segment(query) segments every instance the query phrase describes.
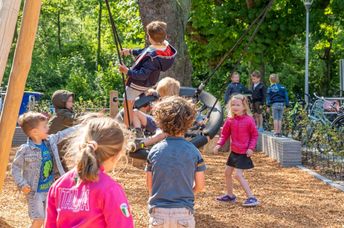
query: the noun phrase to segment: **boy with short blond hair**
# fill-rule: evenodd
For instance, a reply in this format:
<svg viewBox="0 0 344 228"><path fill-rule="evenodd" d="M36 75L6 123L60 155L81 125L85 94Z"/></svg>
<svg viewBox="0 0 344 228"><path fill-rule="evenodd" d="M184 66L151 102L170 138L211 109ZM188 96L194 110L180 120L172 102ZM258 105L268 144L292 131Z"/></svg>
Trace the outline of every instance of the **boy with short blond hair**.
<svg viewBox="0 0 344 228"><path fill-rule="evenodd" d="M157 133L158 127L154 118L150 115L143 112L139 110L134 110L133 120L133 124L138 138L142 138L143 134L142 127L146 129L150 133L155 135L150 138L146 138L141 141L138 146L139 148L143 148L154 144L160 141L166 137L166 134L162 132ZM149 93L154 93L161 98L171 96L178 96L180 91L180 82L173 78L169 77L166 77L161 80L158 83L156 90L149 91Z"/></svg>
<svg viewBox="0 0 344 228"><path fill-rule="evenodd" d="M54 171L58 170L59 174L63 176L64 172L58 153L57 145L61 140L74 130L74 128L70 128L52 135L48 135L48 121L47 117L40 113L34 112L29 112L20 116L18 121L25 134L28 136L28 142L24 144L17 150L12 166L11 172L16 184L23 193L27 196L29 217L32 219L32 223L31 227L42 227L45 216L45 209L47 193L55 178Z"/></svg>
<svg viewBox="0 0 344 228"><path fill-rule="evenodd" d="M184 138L184 134L192 125L194 121L196 113L195 107L190 102L183 98L175 96L171 96L164 99L157 104L153 113L155 119L159 127L167 134L167 138L152 147L148 155L147 160L146 172L147 178L147 187L150 195L149 202L149 211L150 215L149 224L150 228L154 227L163 221L164 227L176 228L181 226L195 228L194 211L194 207L195 193L203 191L205 184L204 172L206 168L204 161L198 149Z"/></svg>
<svg viewBox="0 0 344 228"><path fill-rule="evenodd" d="M289 106L289 102L288 93L286 87L280 84L279 83L279 78L277 74L271 74L269 78L271 85L267 90L267 112L271 111L270 110L270 107L272 107L273 120L274 126L274 135L278 137L282 137L281 128L282 130L282 123L284 108Z"/></svg>
<svg viewBox="0 0 344 228"><path fill-rule="evenodd" d="M124 107L124 123L129 127L131 123L129 123L128 118L127 109L128 109L131 121L133 107L135 98L149 89L155 86L159 79L160 73L162 71L167 71L172 65L178 51L165 40L167 35L166 33L167 27L166 23L161 21L153 21L146 26L150 46L144 49L123 49L121 53L123 56L132 55L136 57L135 63L130 69L124 65L119 65L119 71L127 76L126 88L127 102L124 102L124 106L128 101L128 107Z"/></svg>

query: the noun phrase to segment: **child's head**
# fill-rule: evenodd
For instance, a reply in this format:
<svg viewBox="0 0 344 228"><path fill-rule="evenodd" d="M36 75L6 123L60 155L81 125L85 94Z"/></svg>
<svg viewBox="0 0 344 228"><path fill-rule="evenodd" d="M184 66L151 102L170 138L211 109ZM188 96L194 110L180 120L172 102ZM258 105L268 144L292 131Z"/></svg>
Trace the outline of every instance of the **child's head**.
<svg viewBox="0 0 344 228"><path fill-rule="evenodd" d="M192 103L181 97L175 96L170 96L172 97L167 97L155 105L153 112L153 115L159 127L166 133L172 136L180 136L184 134L192 125L194 121L196 112L194 105Z"/></svg>
<svg viewBox="0 0 344 228"><path fill-rule="evenodd" d="M279 78L277 74L271 74L269 78L271 84L278 83L279 82Z"/></svg>
<svg viewBox="0 0 344 228"><path fill-rule="evenodd" d="M19 125L27 136L30 138L34 138L40 140L46 139L48 136L48 132L49 128L48 127L48 120L46 116L40 113L34 112L28 112L23 114L19 117L18 122Z"/></svg>
<svg viewBox="0 0 344 228"><path fill-rule="evenodd" d="M259 83L261 80L261 73L257 70L253 72L252 71L251 78L252 82L255 83Z"/></svg>
<svg viewBox="0 0 344 228"><path fill-rule="evenodd" d="M170 77L166 77L159 81L159 82L157 86L157 91L160 97L171 96L178 96L180 91L180 82Z"/></svg>
<svg viewBox="0 0 344 228"><path fill-rule="evenodd" d="M100 166L104 166L105 171L111 170L112 168L120 158L124 152L123 145L125 141L124 135L124 131L120 125L113 119L109 117L100 117L91 119L83 126L79 130L79 135L69 142L67 160L73 164L76 157L76 166L80 179L84 181L93 181L97 180Z"/></svg>
<svg viewBox="0 0 344 228"><path fill-rule="evenodd" d="M234 118L232 117L239 116L245 114L249 115L251 114L249 106L247 97L241 94L235 94L237 95L233 95L228 103L227 107L228 109L229 117Z"/></svg>
<svg viewBox="0 0 344 228"><path fill-rule="evenodd" d="M74 103L74 95L72 92L65 90L58 90L54 92L52 96L52 102L55 108L58 109L67 109L72 110Z"/></svg>
<svg viewBox="0 0 344 228"><path fill-rule="evenodd" d="M153 41L157 43L163 43L163 42L166 38L167 23L160 21L151 21L146 27L149 38Z"/></svg>
<svg viewBox="0 0 344 228"><path fill-rule="evenodd" d="M231 75L231 82L234 83L239 83L240 81L240 76L238 72L233 72Z"/></svg>

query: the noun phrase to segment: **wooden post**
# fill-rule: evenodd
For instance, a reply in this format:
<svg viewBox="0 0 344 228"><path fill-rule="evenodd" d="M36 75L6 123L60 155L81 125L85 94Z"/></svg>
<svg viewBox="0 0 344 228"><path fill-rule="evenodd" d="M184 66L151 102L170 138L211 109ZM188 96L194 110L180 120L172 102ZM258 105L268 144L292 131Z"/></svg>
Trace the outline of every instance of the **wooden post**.
<svg viewBox="0 0 344 228"><path fill-rule="evenodd" d="M1 191L4 183L11 145L16 125L21 101L22 101L24 91L27 78L31 65L33 48L38 25L41 5L41 0L26 0L23 13L22 23L16 49L15 51L13 64L9 80L8 88L0 121L0 191Z"/></svg>
<svg viewBox="0 0 344 228"><path fill-rule="evenodd" d="M115 118L118 112L118 92L116 91L110 91L110 117Z"/></svg>
<svg viewBox="0 0 344 228"><path fill-rule="evenodd" d="M21 0L4 0L0 1L0 85L1 87L3 77L12 43L17 20L19 11L20 5Z"/></svg>

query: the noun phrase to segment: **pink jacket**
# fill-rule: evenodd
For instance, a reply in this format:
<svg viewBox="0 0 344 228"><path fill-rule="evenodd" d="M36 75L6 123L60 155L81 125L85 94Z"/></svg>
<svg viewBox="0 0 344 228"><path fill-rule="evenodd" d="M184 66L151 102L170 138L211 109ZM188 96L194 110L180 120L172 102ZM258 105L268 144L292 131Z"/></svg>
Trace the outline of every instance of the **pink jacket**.
<svg viewBox="0 0 344 228"><path fill-rule="evenodd" d="M254 150L255 149L258 137L258 134L254 120L251 116L245 115L240 116L236 116L233 118L227 118L222 129L221 135L219 140L217 143L218 145L223 146L227 140L231 137L231 151L241 154L246 154L248 149Z"/></svg>
<svg viewBox="0 0 344 228"><path fill-rule="evenodd" d="M76 185L77 173L75 168L64 175L55 182L50 189L48 194L45 224L44 227L50 228L55 227L67 228L72 227L84 228L88 227L97 228L111 227L122 228L130 228L134 227L133 220L125 193L119 184L101 170L99 172L99 180L96 182L81 182Z"/></svg>

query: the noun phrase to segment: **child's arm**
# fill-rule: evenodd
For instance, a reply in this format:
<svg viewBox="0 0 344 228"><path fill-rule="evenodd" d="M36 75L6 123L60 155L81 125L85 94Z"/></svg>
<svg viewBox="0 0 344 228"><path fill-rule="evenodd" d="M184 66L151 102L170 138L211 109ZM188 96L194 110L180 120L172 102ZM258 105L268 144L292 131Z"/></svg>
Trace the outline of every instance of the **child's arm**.
<svg viewBox="0 0 344 228"><path fill-rule="evenodd" d="M146 173L146 184L149 194L150 197L152 193L152 172L148 171Z"/></svg>
<svg viewBox="0 0 344 228"><path fill-rule="evenodd" d="M157 67L155 63L156 62L149 60L151 59L146 59L140 68L141 69L129 69L127 72L128 77L129 77L136 80L145 81L148 79L152 72L159 69L158 65Z"/></svg>
<svg viewBox="0 0 344 228"><path fill-rule="evenodd" d="M57 227L56 221L57 219L57 209L55 203L54 189L52 188L51 187L49 191L47 196L46 217L44 223L44 227L50 228L54 228Z"/></svg>
<svg viewBox="0 0 344 228"><path fill-rule="evenodd" d="M79 127L81 125L76 125L76 126L68 128L64 130L60 131L55 134L53 134L49 135L49 143L52 144L57 144L59 143L65 138L76 131Z"/></svg>
<svg viewBox="0 0 344 228"><path fill-rule="evenodd" d="M285 103L286 107L289 107L289 101L287 89L285 87Z"/></svg>
<svg viewBox="0 0 344 228"><path fill-rule="evenodd" d="M261 91L262 95L263 105L266 101L266 89L264 83L261 90L263 91Z"/></svg>
<svg viewBox="0 0 344 228"><path fill-rule="evenodd" d="M270 95L270 86L267 90L266 95L266 103L269 108L271 104L271 102L270 98L271 100Z"/></svg>
<svg viewBox="0 0 344 228"><path fill-rule="evenodd" d="M226 142L230 136L231 132L230 126L231 124L231 120L228 118L225 122L225 123L222 129L220 137L217 143L217 145L221 146L222 147Z"/></svg>
<svg viewBox="0 0 344 228"><path fill-rule="evenodd" d="M250 136L250 139L248 149L252 150L253 151L255 150L259 135L253 118L250 118L250 127L249 129L251 138Z"/></svg>
<svg viewBox="0 0 344 228"><path fill-rule="evenodd" d="M153 136L154 137L148 138L147 137L144 141L143 139L143 142L145 146L150 146L155 144L161 141L167 137L168 136L164 133L162 132L158 134Z"/></svg>
<svg viewBox="0 0 344 228"><path fill-rule="evenodd" d="M150 158L153 153L151 152L150 152L147 157L147 161L145 169L146 173L146 183L147 189L149 193L149 196L151 196L152 192L152 166ZM152 151L154 147L153 147L151 151Z"/></svg>
<svg viewBox="0 0 344 228"><path fill-rule="evenodd" d="M140 48L136 49L131 49L131 51L130 51L132 55L136 56L140 55L143 51L144 49L145 51L145 48L139 49Z"/></svg>
<svg viewBox="0 0 344 228"><path fill-rule="evenodd" d="M12 163L11 173L16 184L20 189L20 190L24 190L25 187L29 186L27 182L24 178L22 174L24 165L24 158L25 150L28 148L24 145L20 147L16 153L15 157Z"/></svg>
<svg viewBox="0 0 344 228"><path fill-rule="evenodd" d="M200 172L196 172L195 175L195 184L193 188L193 191L196 195L196 193L204 191L205 187L205 176L204 171Z"/></svg>
<svg viewBox="0 0 344 228"><path fill-rule="evenodd" d="M133 218L130 209L127 198L124 191L123 190L120 186L111 186L111 188L107 189L104 195L103 202L103 213L106 224L106 227L120 227L133 228L134 226Z"/></svg>
<svg viewBox="0 0 344 228"><path fill-rule="evenodd" d="M204 171L206 170L206 166L204 161L199 151L198 151L195 174L194 178L195 184L193 188L193 192L196 193L203 191L204 191L205 187L205 178Z"/></svg>
<svg viewBox="0 0 344 228"><path fill-rule="evenodd" d="M228 85L227 89L226 89L224 97L225 105L228 103L230 97L231 91L231 87L232 86Z"/></svg>

